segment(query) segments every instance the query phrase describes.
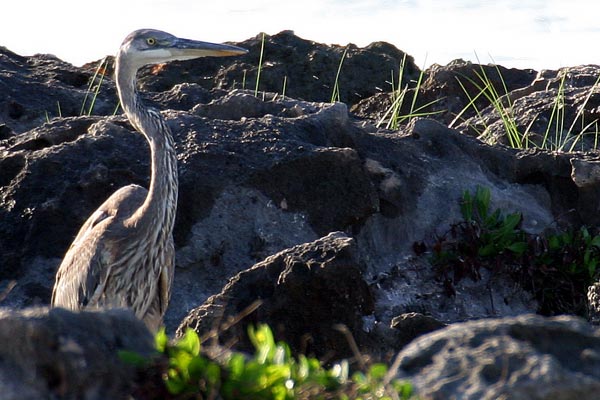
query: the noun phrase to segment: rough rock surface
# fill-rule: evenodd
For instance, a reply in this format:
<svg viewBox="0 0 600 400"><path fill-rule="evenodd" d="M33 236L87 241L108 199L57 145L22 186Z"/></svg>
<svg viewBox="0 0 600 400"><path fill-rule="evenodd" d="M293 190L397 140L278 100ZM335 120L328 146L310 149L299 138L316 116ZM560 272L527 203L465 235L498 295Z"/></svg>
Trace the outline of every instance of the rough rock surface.
<svg viewBox="0 0 600 400"><path fill-rule="evenodd" d="M23 57L11 52L4 47L0 47L0 114L0 140L39 126L47 120L59 115L66 116L80 115L82 110L87 111L91 101L87 102L86 95L93 72L78 68L49 55L38 55L31 57ZM113 112L117 103L114 85L103 84L100 89L94 108L94 113L109 114Z"/></svg>
<svg viewBox="0 0 600 400"><path fill-rule="evenodd" d="M127 351L146 356L153 354L153 338L146 328L131 312L118 310L103 312L91 312L75 313L61 309L32 308L24 311L0 309L0 393L3 400L34 400L50 398L71 399L127 399L132 390L132 382L135 375L135 367L120 360L118 351Z"/></svg>
<svg viewBox="0 0 600 400"><path fill-rule="evenodd" d="M514 318L492 319L456 324L417 339L408 345L397 357L398 376L412 380L420 399L449 399L456 398L477 400L507 398L518 400L540 400L597 399L600 388L600 332L579 318L566 316L547 318L534 315L525 315Z"/></svg>
<svg viewBox="0 0 600 400"><path fill-rule="evenodd" d="M204 335L209 335L213 329L220 344L237 343L239 348L251 351L252 347L247 338L247 326L259 323L268 323L277 336L288 343L293 350L336 358L348 358L353 356L347 338L336 326L343 325L356 335L355 339L360 345L364 341L363 318L373 313L373 300L367 284L362 277L356 246L352 239L338 231L314 242L296 246L274 255L233 277L219 294L211 297L200 307L191 311L178 328L177 335L182 335L189 327ZM260 302L255 310L248 310L256 300ZM305 332L301 337L296 336L298 332Z"/></svg>

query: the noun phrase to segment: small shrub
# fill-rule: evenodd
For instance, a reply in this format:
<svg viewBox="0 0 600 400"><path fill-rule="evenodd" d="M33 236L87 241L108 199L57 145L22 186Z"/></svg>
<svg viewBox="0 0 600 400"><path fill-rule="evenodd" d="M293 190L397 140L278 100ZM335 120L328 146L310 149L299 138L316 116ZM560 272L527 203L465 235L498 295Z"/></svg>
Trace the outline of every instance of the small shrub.
<svg viewBox="0 0 600 400"><path fill-rule="evenodd" d="M521 229L522 215L518 213L504 213L498 209L492 211L490 207L491 197L489 189L478 187L474 193L464 191L461 203L462 221L451 225L449 231L437 238L431 247L432 263L437 269L448 295L455 295L454 285L462 279L468 277L477 281L481 276L481 268L485 268L493 272L504 272L510 275L525 288L533 293L539 304L539 313L546 315L569 313L584 315L586 311L586 289L599 278L598 266L600 262L600 235L593 233L586 227L543 235L531 235Z"/></svg>
<svg viewBox="0 0 600 400"><path fill-rule="evenodd" d="M335 364L330 368L324 368L319 360L301 355L293 357L287 344L275 341L269 326L261 325L256 328L249 328L249 337L255 348L255 353L251 356L233 352L219 362L212 360L201 353L201 345L197 334L192 330L188 330L180 340L170 344L163 329L156 335L156 348L163 357L150 366L148 360L134 354L126 353L120 354L123 359L146 370L157 369L166 389L138 390L143 395L136 398L199 399L292 400L301 399L344 399L370 400L379 399L388 400L412 398L412 387L409 383L392 378L385 364L373 364L364 371L358 371L351 374L349 363L345 360ZM147 373L141 375L155 377L157 374ZM150 387L153 383L146 382Z"/></svg>

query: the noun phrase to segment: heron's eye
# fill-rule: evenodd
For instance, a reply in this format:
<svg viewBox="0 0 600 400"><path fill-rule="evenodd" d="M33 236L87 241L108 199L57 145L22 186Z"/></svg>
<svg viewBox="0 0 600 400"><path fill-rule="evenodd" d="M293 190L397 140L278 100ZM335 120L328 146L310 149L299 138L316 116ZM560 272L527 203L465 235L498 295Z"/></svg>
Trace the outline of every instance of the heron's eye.
<svg viewBox="0 0 600 400"><path fill-rule="evenodd" d="M153 46L156 44L156 39L152 38L152 37L148 38L147 37L146 41L148 45Z"/></svg>

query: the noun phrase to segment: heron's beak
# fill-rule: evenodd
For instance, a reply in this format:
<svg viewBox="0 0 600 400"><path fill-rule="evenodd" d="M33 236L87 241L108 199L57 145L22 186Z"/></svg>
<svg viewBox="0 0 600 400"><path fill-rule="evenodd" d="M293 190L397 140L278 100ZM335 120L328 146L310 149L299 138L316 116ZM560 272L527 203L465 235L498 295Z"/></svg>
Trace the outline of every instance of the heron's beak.
<svg viewBox="0 0 600 400"><path fill-rule="evenodd" d="M183 60L201 57L213 57L230 56L246 54L248 50L236 46L224 44L218 44L206 42L178 38L170 49L169 49L173 57L179 60Z"/></svg>

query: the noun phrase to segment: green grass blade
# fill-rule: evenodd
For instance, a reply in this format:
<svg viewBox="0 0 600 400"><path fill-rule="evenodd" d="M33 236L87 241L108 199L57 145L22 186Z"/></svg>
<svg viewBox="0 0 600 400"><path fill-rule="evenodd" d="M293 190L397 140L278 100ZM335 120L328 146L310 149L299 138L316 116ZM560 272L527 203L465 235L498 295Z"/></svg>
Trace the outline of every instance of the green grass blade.
<svg viewBox="0 0 600 400"><path fill-rule="evenodd" d="M254 96L257 97L259 89L260 77L262 69L263 59L265 44L265 33L262 33L261 49L260 51L259 62L258 66L256 83L255 87ZM244 87L245 85L245 75L244 77Z"/></svg>
<svg viewBox="0 0 600 400"><path fill-rule="evenodd" d="M340 98L339 83L339 79L341 72L342 66L346 57L348 49L348 46L346 46L343 53L340 61L338 65L338 68L336 74L333 88L330 103L331 101L331 103L342 100Z"/></svg>
<svg viewBox="0 0 600 400"><path fill-rule="evenodd" d="M102 84L104 79L105 74L103 72L100 74L100 78L93 95L87 114L89 116L91 115L96 101ZM102 60L100 65L95 74L94 77L96 77L98 73L98 71L104 71L103 67L104 63L108 64L108 60L106 58Z"/></svg>

